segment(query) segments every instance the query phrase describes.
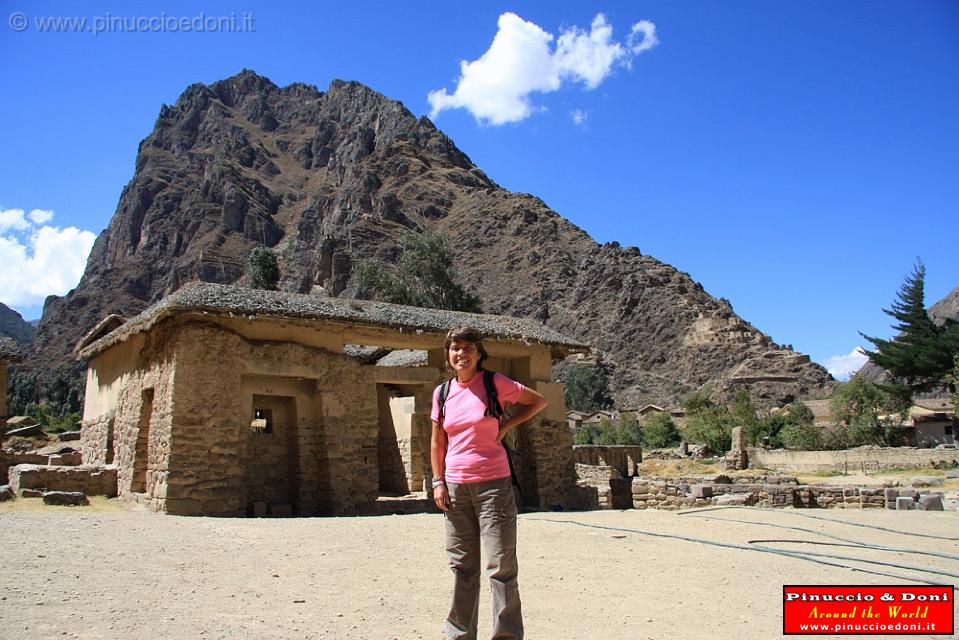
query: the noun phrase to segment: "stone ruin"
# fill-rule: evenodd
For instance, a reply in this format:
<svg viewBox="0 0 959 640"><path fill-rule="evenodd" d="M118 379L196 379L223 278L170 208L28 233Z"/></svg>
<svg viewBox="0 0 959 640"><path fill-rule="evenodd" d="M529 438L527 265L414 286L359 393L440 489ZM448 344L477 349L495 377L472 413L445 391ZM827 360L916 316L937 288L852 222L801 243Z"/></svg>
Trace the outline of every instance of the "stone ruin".
<svg viewBox="0 0 959 640"><path fill-rule="evenodd" d="M339 515L377 513L399 497L417 491L429 505L429 417L433 388L446 377L442 345L448 328L470 323L484 333L490 357L484 366L508 375L547 396L548 409L511 435L516 469L526 506L543 509L574 508L580 506L562 385L551 382L552 360L589 348L531 320L247 289L193 282L127 322L113 316L100 324L76 348L88 367L80 447L85 467L97 472L84 482L112 485L114 494L143 503L153 510L189 515ZM71 471L45 469L39 483L56 487ZM414 363L380 355L401 350L418 350L426 355ZM10 470L21 488L38 469Z"/></svg>

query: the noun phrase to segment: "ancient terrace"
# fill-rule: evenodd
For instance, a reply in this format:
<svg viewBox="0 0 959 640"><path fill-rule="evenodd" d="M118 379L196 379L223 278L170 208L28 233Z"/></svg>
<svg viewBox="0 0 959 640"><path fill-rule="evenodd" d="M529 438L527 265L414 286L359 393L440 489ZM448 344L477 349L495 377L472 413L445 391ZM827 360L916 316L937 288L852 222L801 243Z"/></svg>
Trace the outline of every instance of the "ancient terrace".
<svg viewBox="0 0 959 640"><path fill-rule="evenodd" d="M117 467L118 493L172 513L224 515L261 514L348 514L374 511L379 498L429 489L429 416L432 388L445 377L442 344L449 327L469 323L487 335L488 368L506 373L545 394L551 403L546 413L516 435L516 466L526 501L537 507L573 506L576 499L574 466L561 385L550 382L552 360L589 348L535 321L510 317L435 310L382 303L273 292L193 282L127 322L114 316L103 321L77 346L78 354L89 362L82 439L84 462ZM403 349L426 350L426 366L389 366L404 359L358 357L359 347L376 347L380 353Z"/></svg>

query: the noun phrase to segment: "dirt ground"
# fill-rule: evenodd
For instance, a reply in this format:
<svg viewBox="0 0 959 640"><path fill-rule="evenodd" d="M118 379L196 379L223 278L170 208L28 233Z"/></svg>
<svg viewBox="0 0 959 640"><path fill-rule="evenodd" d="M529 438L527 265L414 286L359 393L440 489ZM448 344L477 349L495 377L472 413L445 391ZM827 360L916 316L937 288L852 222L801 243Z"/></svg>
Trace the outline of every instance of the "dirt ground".
<svg viewBox="0 0 959 640"><path fill-rule="evenodd" d="M439 514L352 518L267 519L186 518L155 514L113 502L90 507L5 509L0 514L0 638L161 639L439 639L452 581L443 552L443 520ZM751 540L783 539L840 543L827 534L862 543L959 554L959 517L956 512L918 512L729 508L698 512L622 511L523 514L519 520L521 589L528 639L618 639L781 638L783 584L901 584L922 582L959 583L959 559L841 546L765 543L777 549L849 556L857 560L824 559L842 566L819 565L806 559L707 544L702 541L748 546ZM480 638L490 631L488 591L484 590L480 608ZM903 569L860 561L873 560L916 567ZM852 567L894 575L889 576L853 571Z"/></svg>

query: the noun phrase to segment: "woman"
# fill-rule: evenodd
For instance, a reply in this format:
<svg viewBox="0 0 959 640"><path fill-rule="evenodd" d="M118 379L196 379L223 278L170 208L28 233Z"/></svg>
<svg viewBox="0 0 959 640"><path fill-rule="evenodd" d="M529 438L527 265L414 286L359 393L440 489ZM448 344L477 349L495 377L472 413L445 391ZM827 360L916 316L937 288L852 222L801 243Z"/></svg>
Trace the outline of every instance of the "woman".
<svg viewBox="0 0 959 640"><path fill-rule="evenodd" d="M448 384L445 400L440 401L442 384L433 395L431 453L434 499L446 518L446 544L450 565L455 577L452 605L445 626L445 637L458 640L476 640L480 581L480 545L485 555L491 588L494 618L492 637L498 639L523 639L523 625L517 580L516 539L517 510L512 488L510 467L503 441L510 430L533 417L545 408L546 402L542 395L498 373L493 376L499 403L522 405L515 416L498 418L489 414L482 364L487 356L480 332L470 327L455 327L448 334L444 346L446 363L455 376Z"/></svg>

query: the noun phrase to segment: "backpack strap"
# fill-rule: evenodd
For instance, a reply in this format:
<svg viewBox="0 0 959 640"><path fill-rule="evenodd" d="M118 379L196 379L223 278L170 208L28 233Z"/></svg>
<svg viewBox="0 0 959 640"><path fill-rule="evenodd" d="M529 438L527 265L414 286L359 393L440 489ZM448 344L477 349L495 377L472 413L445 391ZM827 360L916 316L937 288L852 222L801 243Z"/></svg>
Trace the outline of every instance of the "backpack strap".
<svg viewBox="0 0 959 640"><path fill-rule="evenodd" d="M498 392L495 383L495 372L482 370L483 377L487 400L487 407L484 413L485 416L490 416L500 420L504 413L501 405L498 399Z"/></svg>
<svg viewBox="0 0 959 640"><path fill-rule="evenodd" d="M438 401L438 411L440 424L443 423L445 416L445 403L448 395L452 380L452 377L451 379L444 381L440 386Z"/></svg>

